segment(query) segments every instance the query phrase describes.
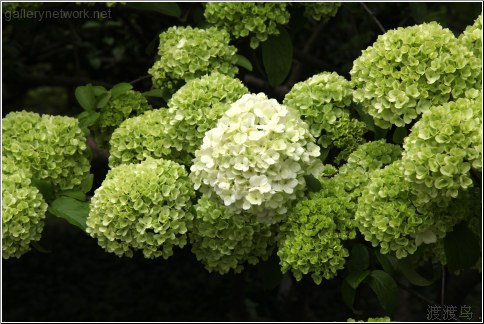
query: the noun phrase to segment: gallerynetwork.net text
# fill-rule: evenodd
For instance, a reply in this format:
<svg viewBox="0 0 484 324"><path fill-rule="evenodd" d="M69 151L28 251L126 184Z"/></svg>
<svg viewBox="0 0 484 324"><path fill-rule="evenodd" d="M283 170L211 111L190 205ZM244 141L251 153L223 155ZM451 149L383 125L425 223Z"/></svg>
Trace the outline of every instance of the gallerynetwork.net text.
<svg viewBox="0 0 484 324"><path fill-rule="evenodd" d="M14 11L5 11L3 14L5 21L10 21L13 19L32 19L36 20L41 21L45 19L111 19L111 9L103 10L95 10L91 11L86 9L80 10L62 10L64 9L56 10L29 10L22 9Z"/></svg>

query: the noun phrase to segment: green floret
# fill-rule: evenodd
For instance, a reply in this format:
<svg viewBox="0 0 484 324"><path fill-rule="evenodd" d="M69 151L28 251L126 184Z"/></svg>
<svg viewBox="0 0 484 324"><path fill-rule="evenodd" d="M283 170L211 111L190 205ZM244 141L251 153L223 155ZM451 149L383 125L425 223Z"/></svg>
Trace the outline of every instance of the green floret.
<svg viewBox="0 0 484 324"><path fill-rule="evenodd" d="M189 235L192 246L192 251L210 272L215 271L223 275L233 269L236 274L242 271L245 263L253 265L257 264L261 259L266 260L270 255L272 251L274 239L270 225L258 222L252 219L233 214L222 205L212 201L204 195L195 206L196 213L192 229Z"/></svg>
<svg viewBox="0 0 484 324"><path fill-rule="evenodd" d="M480 172L482 168L482 99L480 95L476 100L462 99L432 108L413 126L411 134L404 140L403 166L405 173L405 179L413 184L414 188L419 191L421 199L428 201L440 195L447 197L457 197L459 190L466 189L473 185L471 171Z"/></svg>
<svg viewBox="0 0 484 324"><path fill-rule="evenodd" d="M2 121L2 132L3 140L2 147L4 155L14 160L20 167L29 171L33 178L50 182L56 192L60 191L78 188L90 169L85 135L79 127L77 119L63 116L40 115L30 112L22 111L9 113Z"/></svg>
<svg viewBox="0 0 484 324"><path fill-rule="evenodd" d="M341 4L340 2L327 2L319 3L316 2L312 3L296 3L297 5L306 7L304 12L305 16L310 17L318 21L330 18L335 16Z"/></svg>
<svg viewBox="0 0 484 324"><path fill-rule="evenodd" d="M194 193L186 171L183 167L174 162L161 159L157 160L150 158L138 164L122 165L110 170L101 187L96 190L91 202L91 206L86 230L91 236L98 239L99 245L109 252L114 253L119 256L132 256L134 250L141 250L146 258L162 257L166 259L172 255L174 246L183 247L187 241L187 230L191 227L193 216L189 211Z"/></svg>
<svg viewBox="0 0 484 324"><path fill-rule="evenodd" d="M393 125L402 127L416 119L421 114L433 106L439 105L458 98L475 98L477 89L481 89L482 66L479 59L458 40L449 29L445 29L435 22L392 30L378 37L377 41L363 52L361 56L356 60L350 73L355 90L353 96L355 102L361 103L365 111L373 117L377 126L384 128L389 128Z"/></svg>
<svg viewBox="0 0 484 324"><path fill-rule="evenodd" d="M360 170L368 173L381 168L386 165L388 165L400 158L402 154L401 148L397 145L386 143L385 140L379 140L377 141L369 142L362 145L349 156L346 164L341 168L340 173L345 173L345 170Z"/></svg>
<svg viewBox="0 0 484 324"><path fill-rule="evenodd" d="M242 97L243 95L248 93L248 89L244 86L240 80L216 72L197 79L190 80L175 93L168 103L170 113L173 117L170 123L176 130L172 139L176 142L179 142L185 151L193 155L201 144L204 136L207 131L215 127L218 120L230 106L234 102Z"/></svg>
<svg viewBox="0 0 484 324"><path fill-rule="evenodd" d="M467 27L465 31L458 37L461 43L474 53L474 55L478 58L481 63L482 61L482 13L475 21L473 25Z"/></svg>
<svg viewBox="0 0 484 324"><path fill-rule="evenodd" d="M287 106L295 109L300 113L301 117L309 126L311 134L318 139L318 143L325 148L334 146L343 151L337 159L337 163L341 160L346 159L349 154L364 142L363 134L367 131L365 124L350 116L353 89L350 82L336 73L322 72L302 82L296 83L291 90L285 97L283 103Z"/></svg>
<svg viewBox="0 0 484 324"><path fill-rule="evenodd" d="M278 26L288 24L290 15L287 9L287 3L265 2L258 3L248 2L210 2L205 4L205 8L204 15L207 21L220 28L225 29L236 38L251 36L250 43L251 48L255 49L271 35L275 35L279 34Z"/></svg>
<svg viewBox="0 0 484 324"><path fill-rule="evenodd" d="M109 163L110 167L114 167L123 164L137 163L151 157L168 159L184 165L190 165L193 157L185 151L184 143L179 140L176 128L170 124L173 118L168 109L161 109L148 111L139 116L127 119L113 132L110 142L110 150Z"/></svg>
<svg viewBox="0 0 484 324"><path fill-rule="evenodd" d="M115 129L119 127L123 121L131 117L137 116L153 108L148 103L146 98L139 92L132 90L128 90L128 91L109 101L100 111L100 115L93 129L96 137L97 144L103 147L107 147L111 136Z"/></svg>
<svg viewBox="0 0 484 324"><path fill-rule="evenodd" d="M40 240L44 224L45 213L47 209L47 205L43 199L37 188L31 185L30 172L19 167L18 163L13 159L2 155L2 258L7 259L14 257L18 258L30 250L30 243L36 241Z"/></svg>
<svg viewBox="0 0 484 324"><path fill-rule="evenodd" d="M152 78L153 86L156 88L166 89L173 93L175 91L187 81L204 75L213 72L219 72L229 76L233 76L239 71L235 64L237 61L236 53L237 49L233 46L229 45L230 39L230 35L224 30L220 30L214 27L206 29L201 29L189 27L171 27L160 35L160 43L158 53L158 59L148 71Z"/></svg>

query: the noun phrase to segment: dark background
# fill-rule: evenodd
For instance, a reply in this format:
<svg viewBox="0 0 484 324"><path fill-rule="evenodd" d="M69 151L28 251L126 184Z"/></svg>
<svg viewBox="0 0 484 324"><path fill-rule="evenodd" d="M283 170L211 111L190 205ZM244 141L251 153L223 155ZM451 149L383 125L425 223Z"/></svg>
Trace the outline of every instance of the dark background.
<svg viewBox="0 0 484 324"><path fill-rule="evenodd" d="M18 260L2 260L3 287L2 316L4 321L159 321L198 320L344 321L349 317L364 319L385 314L371 290L359 289L354 313L342 303L340 293L341 279L325 281L318 287L308 277L299 282L278 272L277 258L247 269L240 275L209 274L190 252L190 247L176 250L174 256L168 260L147 260L137 254L133 259L119 258L103 251L93 239L59 219L47 219L39 250L34 249ZM129 6L111 7L111 20L53 19L39 21L25 19L3 20L2 85L2 117L11 111L24 109L44 113L74 116L81 112L73 94L76 86L91 83L109 87L117 83L134 81L135 90L144 91L151 89L151 80L145 76L155 60L159 33L172 25L203 25L203 9L199 3L181 3L182 18L171 17L155 12L138 10ZM336 16L323 26L303 18L301 10L294 9L289 27L295 50L293 70L283 85L272 89L265 80L260 50L251 51L246 40L233 41L241 53L252 61L255 70L249 74L242 69L239 76L253 92L263 91L280 100L293 84L321 71L334 71L348 77L353 62L365 48L373 43L381 32L375 22L359 3L343 4ZM473 22L482 10L481 3L367 3L386 30L434 20L449 28L457 35ZM446 299L448 305L471 305L475 321L481 317L481 275L474 271L457 276L447 274ZM415 289L411 292L401 288L399 307L391 318L398 321L426 321L428 302L440 300L440 281L429 287ZM100 184L107 170L106 155L95 153L92 170L96 176L95 187ZM74 4L50 3L42 6L42 10L78 10L86 7ZM314 32L318 39L307 52L301 50ZM108 10L103 4L97 4L88 10ZM154 101L154 106L162 106L164 102Z"/></svg>

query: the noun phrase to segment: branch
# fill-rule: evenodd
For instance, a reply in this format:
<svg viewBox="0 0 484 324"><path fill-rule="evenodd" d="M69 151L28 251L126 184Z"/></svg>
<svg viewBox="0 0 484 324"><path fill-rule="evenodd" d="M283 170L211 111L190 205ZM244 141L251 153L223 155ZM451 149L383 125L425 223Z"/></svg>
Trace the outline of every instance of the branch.
<svg viewBox="0 0 484 324"><path fill-rule="evenodd" d="M146 75L142 76L136 79L129 82L131 85L132 83L132 85L145 80L151 78L151 75Z"/></svg>
<svg viewBox="0 0 484 324"><path fill-rule="evenodd" d="M361 2L360 3L367 13L370 14L370 15L375 22L383 33L386 33L386 29L383 26L378 19L371 10L367 7L365 3Z"/></svg>

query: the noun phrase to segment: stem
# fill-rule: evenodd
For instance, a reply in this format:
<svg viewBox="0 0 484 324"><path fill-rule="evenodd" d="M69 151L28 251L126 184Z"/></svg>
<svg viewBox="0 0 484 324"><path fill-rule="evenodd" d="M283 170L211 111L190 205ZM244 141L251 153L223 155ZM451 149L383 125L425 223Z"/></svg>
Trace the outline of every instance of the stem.
<svg viewBox="0 0 484 324"><path fill-rule="evenodd" d="M439 304L416 291L406 286L399 282L398 281L398 286L402 288L406 291L423 301L427 303L429 305L435 305Z"/></svg>
<svg viewBox="0 0 484 324"><path fill-rule="evenodd" d="M143 76L138 78L129 82L129 83L133 85L134 84L145 80L151 78L151 75L145 75Z"/></svg>
<svg viewBox="0 0 484 324"><path fill-rule="evenodd" d="M378 19L371 10L367 7L365 3L362 2L360 3L367 13L370 14L370 15L374 21L378 26L383 33L386 33L386 30Z"/></svg>

